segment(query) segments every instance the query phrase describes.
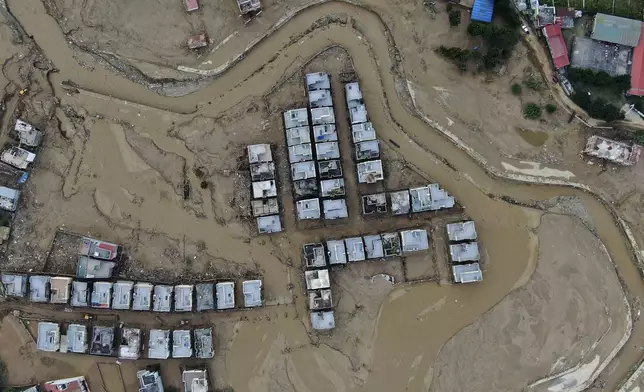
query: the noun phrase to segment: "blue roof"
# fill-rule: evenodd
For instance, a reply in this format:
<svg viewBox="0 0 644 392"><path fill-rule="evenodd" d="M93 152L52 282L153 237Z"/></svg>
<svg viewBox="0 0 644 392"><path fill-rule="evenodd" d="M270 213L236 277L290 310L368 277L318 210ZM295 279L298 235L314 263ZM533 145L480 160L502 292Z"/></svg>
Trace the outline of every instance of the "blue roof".
<svg viewBox="0 0 644 392"><path fill-rule="evenodd" d="M472 11L471 16L471 20L488 23L492 21L494 5L494 0L475 0Z"/></svg>

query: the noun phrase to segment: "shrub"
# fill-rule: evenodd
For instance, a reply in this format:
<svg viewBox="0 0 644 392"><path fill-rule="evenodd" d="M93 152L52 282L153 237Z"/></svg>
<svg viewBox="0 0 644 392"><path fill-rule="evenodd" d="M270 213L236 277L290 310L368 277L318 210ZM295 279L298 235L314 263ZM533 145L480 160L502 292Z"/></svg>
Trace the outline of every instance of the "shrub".
<svg viewBox="0 0 644 392"><path fill-rule="evenodd" d="M452 9L449 13L449 18L450 26L454 27L460 25L461 21L461 14L460 10Z"/></svg>
<svg viewBox="0 0 644 392"><path fill-rule="evenodd" d="M573 83L582 83L590 86L603 87L608 89L619 95L630 88L630 77L627 75L622 75L613 77L603 71L596 72L590 69L574 68L570 68L568 71L568 78Z"/></svg>
<svg viewBox="0 0 644 392"><path fill-rule="evenodd" d="M556 104L548 103L545 108L548 113L552 113L556 112L557 108Z"/></svg>
<svg viewBox="0 0 644 392"><path fill-rule="evenodd" d="M482 23L474 21L469 24L467 29L468 33L472 36L482 36L486 28L486 25Z"/></svg>
<svg viewBox="0 0 644 392"><path fill-rule="evenodd" d="M520 84L516 83L511 86L511 90L514 95L520 95L522 91L522 88Z"/></svg>
<svg viewBox="0 0 644 392"><path fill-rule="evenodd" d="M442 56L459 63L459 64L467 61L470 56L470 50L463 49L456 47L446 47L442 45L435 50Z"/></svg>
<svg viewBox="0 0 644 392"><path fill-rule="evenodd" d="M529 75L523 82L527 87L531 89L536 91L540 91L542 88L542 84L538 77L534 75Z"/></svg>
<svg viewBox="0 0 644 392"><path fill-rule="evenodd" d="M593 100L587 92L578 88L573 95L572 100L583 109L587 111L590 116L595 118L604 120L608 122L623 119L624 115L619 107L617 107L608 103L604 100L600 98Z"/></svg>
<svg viewBox="0 0 644 392"><path fill-rule="evenodd" d="M524 106L524 117L528 119L536 119L540 117L541 117L542 111L541 107L537 104L533 103L529 103Z"/></svg>
<svg viewBox="0 0 644 392"><path fill-rule="evenodd" d="M634 138L634 142L640 145L643 145L644 147L644 131L637 131L635 134Z"/></svg>

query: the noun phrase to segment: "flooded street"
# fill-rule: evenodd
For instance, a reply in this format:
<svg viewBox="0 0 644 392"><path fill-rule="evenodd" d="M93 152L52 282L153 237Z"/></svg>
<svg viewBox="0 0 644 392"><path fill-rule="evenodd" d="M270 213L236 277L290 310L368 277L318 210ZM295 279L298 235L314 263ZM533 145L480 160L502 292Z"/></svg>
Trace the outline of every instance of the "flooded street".
<svg viewBox="0 0 644 392"><path fill-rule="evenodd" d="M398 151L423 177L438 182L454 196L475 222L488 264L484 282L476 285L440 285L429 283L396 287L383 302L373 329L372 341L360 342L372 352L367 372L352 373L353 364L337 351L325 345L291 350L286 362L277 354L309 343L309 336L303 322L307 314L305 299L299 298L295 303L300 319L279 319L275 323L241 324L227 348L225 361L227 381L237 391L261 391L275 367L285 367L297 391L351 390L374 391L429 391L433 368L440 349L450 338L499 303L510 292L525 285L536 264L538 242L534 232L540 224L540 212L500 200L505 196L526 205L564 195L580 198L631 297L644 298L644 286L627 241L608 210L593 197L584 192L566 187L516 184L493 178L461 149L409 111L397 93L400 88L382 22L374 13L347 3L329 2L304 11L263 41L241 61L199 91L180 97L163 97L94 63L91 70L78 64L79 55L70 49L55 20L47 15L41 1L8 0L9 9L59 71L49 76L56 95L63 104L82 105L88 112L128 122L160 148L184 159L186 167L193 167L198 159L182 140L167 133L177 123L186 123L198 117L215 117L250 97L261 97L292 71L296 60L312 57L330 45L339 44L349 52L359 77L368 109L383 144ZM101 178L82 184L67 183L65 189L71 194L79 186L94 187L97 206L103 215L116 219L135 215L141 228L203 242L211 254L229 260L249 259L272 263L273 268L264 268L267 275L299 282L298 273L284 266L255 239L246 243L241 226L217 224L212 213L211 199L204 200L205 219L197 220L176 205L176 188L158 184L148 173L149 166L126 142L130 130L99 120L91 130L88 146L92 158L83 162ZM607 390L613 390L643 354L629 342L601 375ZM347 24L333 23L322 29L299 36L319 19L335 13L347 19ZM644 340L644 321L634 321L631 343ZM82 91L69 96L60 84L70 80ZM521 135L531 143L544 143L543 134ZM130 203L134 194L154 202L137 206ZM301 246L299 234L287 232L296 250ZM499 168L501 157L488 163ZM216 52L218 58L237 54ZM162 186L166 197L154 193ZM90 56L81 59L92 65ZM360 32L351 27L353 19Z"/></svg>

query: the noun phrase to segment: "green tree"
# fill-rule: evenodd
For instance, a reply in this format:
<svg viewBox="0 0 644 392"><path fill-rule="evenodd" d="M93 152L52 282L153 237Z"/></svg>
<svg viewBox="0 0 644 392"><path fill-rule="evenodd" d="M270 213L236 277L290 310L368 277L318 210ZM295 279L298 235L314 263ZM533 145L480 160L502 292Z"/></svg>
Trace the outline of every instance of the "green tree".
<svg viewBox="0 0 644 392"><path fill-rule="evenodd" d="M542 111L541 107L538 104L534 103L529 103L524 106L524 117L528 119L537 119L541 117Z"/></svg>
<svg viewBox="0 0 644 392"><path fill-rule="evenodd" d="M540 91L542 88L542 84L538 77L534 75L529 75L523 82L527 87L531 89L536 91Z"/></svg>
<svg viewBox="0 0 644 392"><path fill-rule="evenodd" d="M467 28L468 33L472 36L481 36L485 33L486 25L479 22L473 21L468 26L468 30Z"/></svg>
<svg viewBox="0 0 644 392"><path fill-rule="evenodd" d="M545 108L548 113L552 113L556 112L557 108L556 104L548 103Z"/></svg>
<svg viewBox="0 0 644 392"><path fill-rule="evenodd" d="M449 13L449 18L450 26L454 27L460 25L461 21L461 14L460 10L454 9L452 9Z"/></svg>
<svg viewBox="0 0 644 392"><path fill-rule="evenodd" d="M520 84L516 83L511 86L511 90L514 95L520 95L522 91L522 88Z"/></svg>
<svg viewBox="0 0 644 392"><path fill-rule="evenodd" d="M640 145L643 145L644 147L644 131L637 131L634 136L634 142Z"/></svg>

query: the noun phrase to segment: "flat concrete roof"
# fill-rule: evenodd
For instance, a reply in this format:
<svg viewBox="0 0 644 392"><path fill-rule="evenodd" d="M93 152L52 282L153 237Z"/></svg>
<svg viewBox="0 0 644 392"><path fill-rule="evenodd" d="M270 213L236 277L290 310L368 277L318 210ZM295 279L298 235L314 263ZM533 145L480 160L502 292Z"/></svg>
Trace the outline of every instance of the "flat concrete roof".
<svg viewBox="0 0 644 392"><path fill-rule="evenodd" d="M346 248L343 240L330 240L325 244L327 244L329 263L331 265L346 264L347 262Z"/></svg>
<svg viewBox="0 0 644 392"><path fill-rule="evenodd" d="M193 299L194 285L176 285L174 288L174 310L178 312L191 312L193 305Z"/></svg>
<svg viewBox="0 0 644 392"><path fill-rule="evenodd" d="M465 221L463 222L459 222L447 224L447 231L449 240L452 241L477 240L477 235L474 221Z"/></svg>
<svg viewBox="0 0 644 392"><path fill-rule="evenodd" d="M130 308L132 300L132 293L134 282L128 281L118 281L113 285L112 309L125 310L131 309Z"/></svg>
<svg viewBox="0 0 644 392"><path fill-rule="evenodd" d="M305 262L307 268L311 268L326 267L326 253L323 244L319 243L311 243L303 245L303 250Z"/></svg>
<svg viewBox="0 0 644 392"><path fill-rule="evenodd" d="M198 328L194 330L194 336L195 338L194 343L195 357L205 359L214 358L213 336L212 338L213 333L212 328L208 327L209 328Z"/></svg>
<svg viewBox="0 0 644 392"><path fill-rule="evenodd" d="M362 241L362 237L354 237L350 238L347 238L344 240L345 242L347 253L348 261L352 262L357 261L362 261L366 258L363 240Z"/></svg>
<svg viewBox="0 0 644 392"><path fill-rule="evenodd" d="M196 294L196 309L199 313L199 311L213 310L215 308L214 295L214 283L202 283L195 286Z"/></svg>
<svg viewBox="0 0 644 392"><path fill-rule="evenodd" d="M89 300L90 290L87 282L79 281L73 281L72 284L72 294L70 302L70 305L76 307L89 307Z"/></svg>
<svg viewBox="0 0 644 392"><path fill-rule="evenodd" d="M329 220L342 219L348 217L348 212L346 203L346 199L333 199L329 200L323 200L323 205L324 219Z"/></svg>
<svg viewBox="0 0 644 392"><path fill-rule="evenodd" d="M262 280L247 280L242 283L245 307L259 307L263 305L262 292Z"/></svg>
<svg viewBox="0 0 644 392"><path fill-rule="evenodd" d="M261 216L256 218L258 230L259 234L267 234L274 233L282 231L281 219L279 215L271 215L267 216Z"/></svg>
<svg viewBox="0 0 644 392"><path fill-rule="evenodd" d="M134 285L133 294L132 309L139 311L145 311L150 310L152 302L152 293L155 287L151 284L142 282L139 282Z"/></svg>
<svg viewBox="0 0 644 392"><path fill-rule="evenodd" d="M157 312L171 312L172 299L173 287L166 285L157 285L154 287L153 302L153 310Z"/></svg>
<svg viewBox="0 0 644 392"><path fill-rule="evenodd" d="M312 290L328 288L330 287L330 283L329 274L328 270L324 269L325 270L319 270L305 271L305 277L307 288L308 290Z"/></svg>
<svg viewBox="0 0 644 392"><path fill-rule="evenodd" d="M333 329L335 326L335 319L333 310L327 310L329 311L311 312L311 320L312 328L316 330L324 330Z"/></svg>
<svg viewBox="0 0 644 392"><path fill-rule="evenodd" d="M452 271L455 283L470 283L482 281L483 278L479 263L473 263L469 264L457 265L452 266Z"/></svg>
<svg viewBox="0 0 644 392"><path fill-rule="evenodd" d="M365 246L366 257L369 259L376 259L383 258L384 256L383 244L382 239L380 235L368 235L363 237L364 242Z"/></svg>
<svg viewBox="0 0 644 392"><path fill-rule="evenodd" d="M94 308L99 308L106 309L110 308L111 300L111 295L113 284L110 282L93 282L93 289L91 295L91 306Z"/></svg>
<svg viewBox="0 0 644 392"><path fill-rule="evenodd" d="M41 351L54 352L58 351L60 347L60 329L59 324L50 322L38 322L37 349Z"/></svg>
<svg viewBox="0 0 644 392"><path fill-rule="evenodd" d="M403 253L415 252L416 251L427 250L429 247L429 241L427 231L423 229L415 229L413 230L404 230L400 232Z"/></svg>
<svg viewBox="0 0 644 392"><path fill-rule="evenodd" d="M174 330L172 334L173 345L172 354L172 358L191 358L193 353L192 346L191 330Z"/></svg>
<svg viewBox="0 0 644 392"><path fill-rule="evenodd" d="M284 116L283 114L286 129L297 127L305 126L309 126L308 113L307 108L298 108L296 109L292 109L284 112Z"/></svg>
<svg viewBox="0 0 644 392"><path fill-rule="evenodd" d="M320 204L318 198L311 199L301 200L296 202L297 215L298 219L302 220L307 219L319 219L321 215L320 212Z"/></svg>
<svg viewBox="0 0 644 392"><path fill-rule="evenodd" d="M235 307L235 294L234 289L235 285L234 282L221 282L216 284L216 291L217 309L231 309Z"/></svg>
<svg viewBox="0 0 644 392"><path fill-rule="evenodd" d="M151 329L149 333L148 350L148 359L168 359L170 355L170 330Z"/></svg>

